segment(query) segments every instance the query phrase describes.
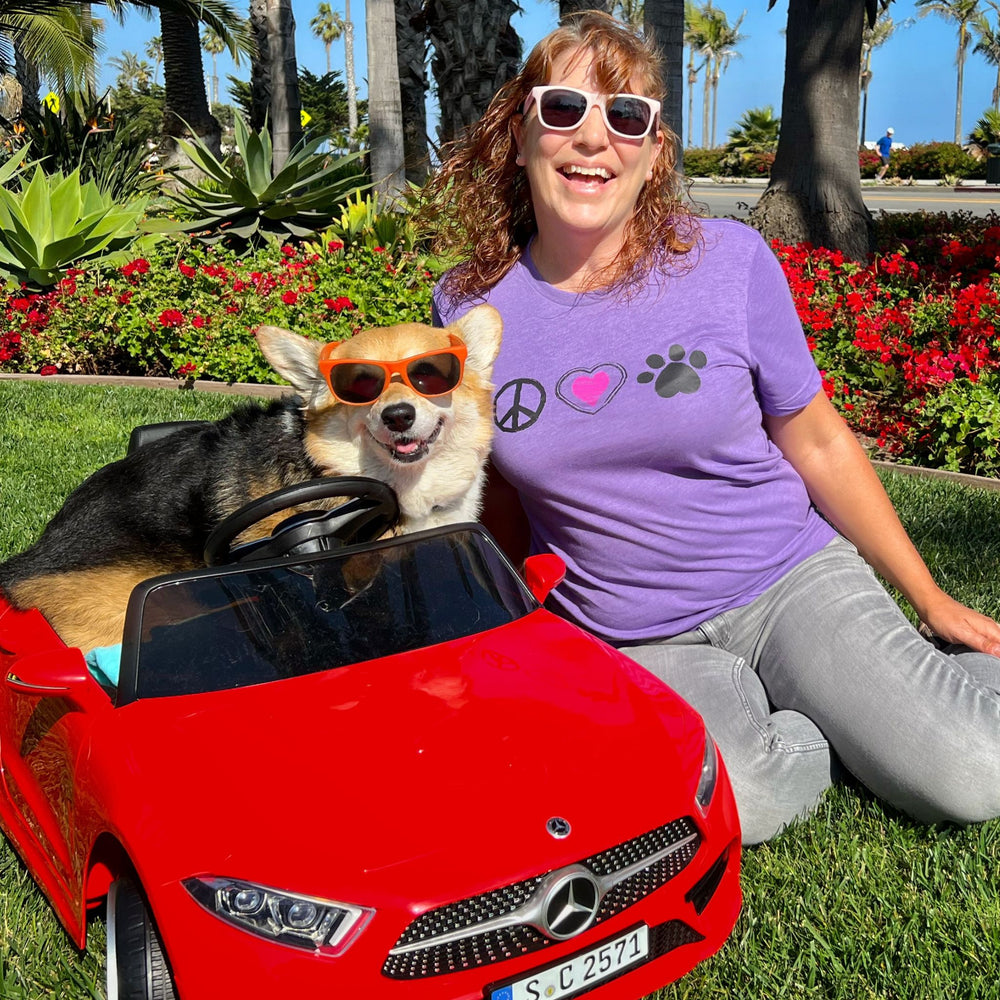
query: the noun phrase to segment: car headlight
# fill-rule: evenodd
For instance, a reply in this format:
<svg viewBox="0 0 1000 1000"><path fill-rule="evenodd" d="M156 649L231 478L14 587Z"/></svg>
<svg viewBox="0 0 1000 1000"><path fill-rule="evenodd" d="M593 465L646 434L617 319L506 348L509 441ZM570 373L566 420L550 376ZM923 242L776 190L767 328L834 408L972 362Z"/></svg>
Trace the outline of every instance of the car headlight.
<svg viewBox="0 0 1000 1000"><path fill-rule="evenodd" d="M705 745L700 777L695 796L696 802L702 813L706 813L716 786L718 775L718 753L714 741L706 727L705 734Z"/></svg>
<svg viewBox="0 0 1000 1000"><path fill-rule="evenodd" d="M183 884L196 901L217 916L245 930L277 942L333 954L341 953L371 916L372 910L357 906L278 890L247 881L208 876L185 879Z"/></svg>

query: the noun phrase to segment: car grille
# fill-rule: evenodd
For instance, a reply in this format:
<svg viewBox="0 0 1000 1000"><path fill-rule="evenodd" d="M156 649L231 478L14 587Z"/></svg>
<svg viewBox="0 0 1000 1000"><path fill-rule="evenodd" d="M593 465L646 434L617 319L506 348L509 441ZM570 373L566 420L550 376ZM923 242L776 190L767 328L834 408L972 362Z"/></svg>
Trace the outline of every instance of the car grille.
<svg viewBox="0 0 1000 1000"><path fill-rule="evenodd" d="M414 920L399 938L383 966L382 974L395 979L418 979L486 965L544 948L554 942L533 923L518 921L517 911L530 908L536 891L548 873L431 910ZM578 862L597 878L602 888L601 903L592 924L609 919L661 887L682 871L696 855L702 840L692 819L685 817ZM684 930L673 947L686 942L688 933L699 936L684 924Z"/></svg>

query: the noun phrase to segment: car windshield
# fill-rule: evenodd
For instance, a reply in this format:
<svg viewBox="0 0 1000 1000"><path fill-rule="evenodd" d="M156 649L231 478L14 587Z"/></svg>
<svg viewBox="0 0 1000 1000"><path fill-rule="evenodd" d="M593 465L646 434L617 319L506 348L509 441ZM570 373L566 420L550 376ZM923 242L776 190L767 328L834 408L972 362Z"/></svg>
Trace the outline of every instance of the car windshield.
<svg viewBox="0 0 1000 1000"><path fill-rule="evenodd" d="M397 538L371 547L349 549L291 564L235 567L152 584L139 602L139 616L130 608L123 662L123 700L223 690L313 673L461 638L513 621L536 607L534 600L486 535L476 528Z"/></svg>

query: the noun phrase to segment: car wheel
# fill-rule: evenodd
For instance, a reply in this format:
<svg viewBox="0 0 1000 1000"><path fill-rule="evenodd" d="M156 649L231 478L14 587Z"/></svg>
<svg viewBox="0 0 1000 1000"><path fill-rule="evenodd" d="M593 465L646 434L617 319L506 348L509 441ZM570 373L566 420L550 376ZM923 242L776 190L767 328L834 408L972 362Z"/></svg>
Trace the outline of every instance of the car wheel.
<svg viewBox="0 0 1000 1000"><path fill-rule="evenodd" d="M139 886L133 879L124 876L110 886L107 908L107 1000L176 1000L177 996L160 937L144 895Z"/></svg>

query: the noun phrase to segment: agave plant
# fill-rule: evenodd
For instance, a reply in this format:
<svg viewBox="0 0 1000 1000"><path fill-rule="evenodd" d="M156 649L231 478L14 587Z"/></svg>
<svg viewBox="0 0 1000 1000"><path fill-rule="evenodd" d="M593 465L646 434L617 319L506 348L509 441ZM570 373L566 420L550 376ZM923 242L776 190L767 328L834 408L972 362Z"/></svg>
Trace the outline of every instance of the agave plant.
<svg viewBox="0 0 1000 1000"><path fill-rule="evenodd" d="M115 266L126 263L134 251L142 251L153 238L142 230L141 224L149 198L142 196L120 206L93 181L81 182L79 169L65 176L60 172L47 175L37 164L30 177L20 176L20 191L0 187L0 277L10 282L44 288L54 285L69 267ZM0 169L0 180L9 180L17 171L9 160Z"/></svg>
<svg viewBox="0 0 1000 1000"><path fill-rule="evenodd" d="M207 244L222 242L240 251L252 249L269 240L303 239L313 237L340 217L343 200L371 186L346 168L363 154L353 153L333 160L320 150L327 137L304 138L292 148L283 166L276 173L272 164L272 144L266 125L259 133L250 130L239 115L234 122L236 150L220 162L201 141L177 140L194 165L206 176L208 182L194 183L180 172L175 177L184 188L169 195L192 218L177 227Z"/></svg>

